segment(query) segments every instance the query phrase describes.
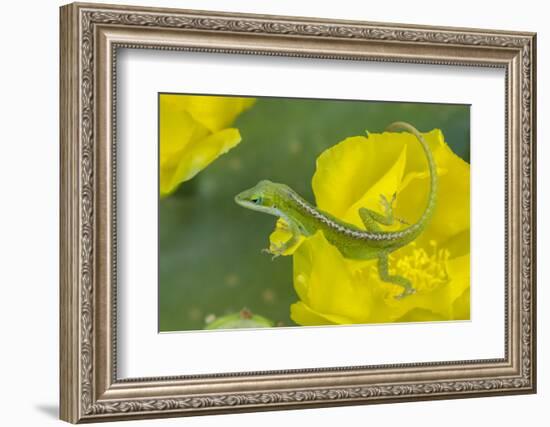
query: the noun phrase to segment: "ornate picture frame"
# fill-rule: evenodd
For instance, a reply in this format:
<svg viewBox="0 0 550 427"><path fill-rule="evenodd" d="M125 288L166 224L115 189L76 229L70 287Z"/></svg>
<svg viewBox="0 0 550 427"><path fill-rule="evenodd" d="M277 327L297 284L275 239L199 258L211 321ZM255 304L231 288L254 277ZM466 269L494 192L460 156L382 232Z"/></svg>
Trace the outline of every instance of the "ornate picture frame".
<svg viewBox="0 0 550 427"><path fill-rule="evenodd" d="M344 21L76 3L61 7L60 120L61 151L60 290L60 417L71 423L298 408L529 393L536 392L536 101L536 35L528 33ZM504 357L497 359L322 368L129 379L117 378L117 331L116 140L116 61L118 48L166 50L421 64L435 64L502 68L506 73L505 102L505 241L505 327Z"/></svg>

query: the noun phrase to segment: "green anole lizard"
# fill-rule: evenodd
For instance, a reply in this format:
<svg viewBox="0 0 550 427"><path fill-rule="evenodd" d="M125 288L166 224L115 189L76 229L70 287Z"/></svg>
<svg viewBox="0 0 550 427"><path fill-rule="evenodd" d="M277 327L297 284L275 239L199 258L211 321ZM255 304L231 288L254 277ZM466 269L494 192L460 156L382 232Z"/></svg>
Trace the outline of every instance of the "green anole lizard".
<svg viewBox="0 0 550 427"><path fill-rule="evenodd" d="M399 298L416 293L413 285L407 278L389 273L389 254L416 239L424 230L432 217L436 205L438 181L436 164L429 146L416 128L405 122L396 122L387 127L388 131L404 130L414 135L420 143L427 159L430 176L430 188L426 208L417 222L397 231L383 231L379 225L392 225L397 220L393 214L393 203L397 195L395 193L389 202L383 194L381 198L385 213L381 214L363 207L357 211L364 224L365 230L345 222L311 205L287 185L262 180L255 186L235 196L236 203L246 208L280 217L287 223L292 236L289 240L270 252L278 256L298 242L300 236L310 237L320 229L329 243L335 246L346 259L378 259L378 274L382 281L402 286L404 291L395 298Z"/></svg>

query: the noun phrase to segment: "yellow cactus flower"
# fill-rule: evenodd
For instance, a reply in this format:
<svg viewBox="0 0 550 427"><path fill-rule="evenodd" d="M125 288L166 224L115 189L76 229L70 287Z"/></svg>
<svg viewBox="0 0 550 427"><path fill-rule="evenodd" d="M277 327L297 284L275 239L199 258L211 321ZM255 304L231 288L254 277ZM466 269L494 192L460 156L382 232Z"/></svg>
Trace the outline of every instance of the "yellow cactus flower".
<svg viewBox="0 0 550 427"><path fill-rule="evenodd" d="M432 150L438 168L439 186L434 216L422 234L413 242L390 254L390 274L397 274L409 278L416 290L416 294L400 299L393 298L403 292L401 287L382 281L378 273L376 260L354 260L344 258L337 248L328 243L321 231L310 237L301 240L283 255L293 255L294 286L300 301L291 305L291 319L299 325L352 324L469 319L470 265L470 200L469 189L470 177L469 164L454 154L445 142L441 131L436 129L423 135ZM363 227L357 211L362 206L382 213L380 195L390 197L397 192L394 214L412 224L420 217L426 205L430 185L425 156L420 145L414 136L408 133L386 133L348 138L323 152L317 160L317 167L312 183L317 205L320 209L356 226ZM276 246L290 237L283 220L279 220L276 229L270 237L271 245ZM395 225L385 229L397 229L404 225Z"/></svg>
<svg viewBox="0 0 550 427"><path fill-rule="evenodd" d="M160 196L164 197L172 192L183 182L189 180L206 167L217 158L237 145L242 140L238 129L229 127L237 116L247 109L256 101L252 98L184 95L174 94L160 94L159 126L160 130Z"/></svg>

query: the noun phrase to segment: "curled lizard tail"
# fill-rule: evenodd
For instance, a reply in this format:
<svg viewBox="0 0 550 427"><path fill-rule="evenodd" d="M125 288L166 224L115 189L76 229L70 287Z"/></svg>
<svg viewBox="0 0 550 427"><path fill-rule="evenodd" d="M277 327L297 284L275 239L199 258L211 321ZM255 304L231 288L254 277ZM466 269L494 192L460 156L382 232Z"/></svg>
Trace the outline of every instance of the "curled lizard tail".
<svg viewBox="0 0 550 427"><path fill-rule="evenodd" d="M435 209L437 194L438 183L437 168L431 149L420 132L413 126L405 122L394 122L385 129L390 132L405 131L414 135L420 143L427 159L430 176L430 187L427 205L420 219L414 224L400 231L405 234L410 234L413 239L420 233L431 218Z"/></svg>

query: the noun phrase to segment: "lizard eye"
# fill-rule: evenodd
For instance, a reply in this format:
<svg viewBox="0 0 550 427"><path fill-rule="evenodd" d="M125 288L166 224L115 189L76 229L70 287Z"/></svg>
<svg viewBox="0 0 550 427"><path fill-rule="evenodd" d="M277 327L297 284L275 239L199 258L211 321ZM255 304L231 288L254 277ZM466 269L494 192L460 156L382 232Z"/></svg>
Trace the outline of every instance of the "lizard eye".
<svg viewBox="0 0 550 427"><path fill-rule="evenodd" d="M261 199L262 198L255 198L251 199L251 202L258 205L259 203L260 205Z"/></svg>

